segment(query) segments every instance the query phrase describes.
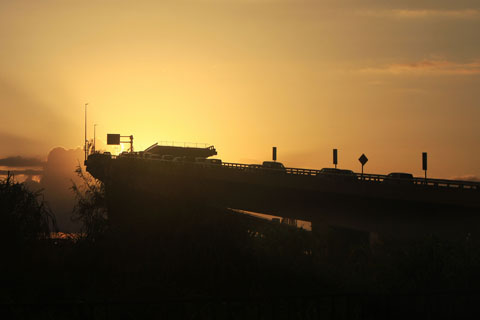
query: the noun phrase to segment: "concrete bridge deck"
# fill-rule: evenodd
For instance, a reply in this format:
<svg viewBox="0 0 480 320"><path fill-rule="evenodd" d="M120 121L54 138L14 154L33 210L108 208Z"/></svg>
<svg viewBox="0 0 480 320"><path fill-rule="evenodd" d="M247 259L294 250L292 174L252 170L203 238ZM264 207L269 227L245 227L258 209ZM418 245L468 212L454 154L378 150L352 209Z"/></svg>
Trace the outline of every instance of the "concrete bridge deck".
<svg viewBox="0 0 480 320"><path fill-rule="evenodd" d="M425 233L441 229L448 233L452 230L471 231L480 225L480 189L476 183L431 179L416 179L409 184L384 182L387 176L375 175L364 175L364 179L344 179L340 177L324 176L317 170L288 168L284 171L251 168L247 165L237 164L210 165L124 157L114 158L90 156L86 163L88 172L105 183L112 223L128 224L142 220L147 225L153 208L159 211L181 206L202 206L230 208L266 213L287 218L311 221L314 229L321 224L335 225L359 230L391 233L401 236L407 232Z"/></svg>

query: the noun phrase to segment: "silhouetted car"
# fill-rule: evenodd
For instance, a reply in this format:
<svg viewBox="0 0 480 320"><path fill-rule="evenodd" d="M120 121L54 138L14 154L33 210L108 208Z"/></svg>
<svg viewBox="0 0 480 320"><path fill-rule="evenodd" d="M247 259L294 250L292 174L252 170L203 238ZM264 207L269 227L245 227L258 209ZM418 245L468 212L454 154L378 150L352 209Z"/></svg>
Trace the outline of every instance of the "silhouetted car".
<svg viewBox="0 0 480 320"><path fill-rule="evenodd" d="M162 156L157 154L149 153L144 153L144 157L148 159L162 160Z"/></svg>
<svg viewBox="0 0 480 320"><path fill-rule="evenodd" d="M283 164L279 162L271 161L264 161L262 165L263 168L271 169L276 170L280 172L285 172L286 170Z"/></svg>
<svg viewBox="0 0 480 320"><path fill-rule="evenodd" d="M125 158L134 158L138 155L136 153L125 151L121 152L118 156L118 157Z"/></svg>
<svg viewBox="0 0 480 320"><path fill-rule="evenodd" d="M95 161L102 161L106 160L111 159L111 153L109 152L105 152L101 153L93 153L88 156L88 160ZM85 160L84 164L88 163L87 162L87 160Z"/></svg>
<svg viewBox="0 0 480 320"><path fill-rule="evenodd" d="M222 160L220 159L207 159L206 158L205 163L212 165L219 165L221 166L222 164Z"/></svg>
<svg viewBox="0 0 480 320"><path fill-rule="evenodd" d="M98 153L92 154L91 156L95 155L95 157L107 158L111 158L112 157L111 153L107 151L108 152Z"/></svg>
<svg viewBox="0 0 480 320"><path fill-rule="evenodd" d="M215 166L222 165L222 160L218 159L210 159L202 157L196 157L194 162L200 165L209 166L213 165Z"/></svg>
<svg viewBox="0 0 480 320"><path fill-rule="evenodd" d="M337 181L356 181L357 179L357 175L351 170L344 169L330 168L324 168L320 170L320 171L317 175L317 177L322 178L329 179Z"/></svg>
<svg viewBox="0 0 480 320"><path fill-rule="evenodd" d="M190 163L194 163L196 162L196 158L195 157L187 156L177 156L179 157L175 157L171 160L174 162Z"/></svg>
<svg viewBox="0 0 480 320"><path fill-rule="evenodd" d="M167 161L172 161L174 158L174 156L172 155L162 155L161 159Z"/></svg>
<svg viewBox="0 0 480 320"><path fill-rule="evenodd" d="M249 164L245 170L246 171L255 171L263 169L262 165L258 164Z"/></svg>
<svg viewBox="0 0 480 320"><path fill-rule="evenodd" d="M383 183L390 184L395 184L410 185L414 183L413 176L412 174L408 173L396 172L392 172L394 173L390 173L384 178Z"/></svg>

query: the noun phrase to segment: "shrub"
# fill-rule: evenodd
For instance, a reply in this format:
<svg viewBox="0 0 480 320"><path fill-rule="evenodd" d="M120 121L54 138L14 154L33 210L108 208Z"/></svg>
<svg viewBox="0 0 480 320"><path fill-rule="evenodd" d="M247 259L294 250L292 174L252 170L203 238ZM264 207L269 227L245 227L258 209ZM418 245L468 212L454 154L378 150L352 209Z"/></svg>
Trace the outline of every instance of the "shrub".
<svg viewBox="0 0 480 320"><path fill-rule="evenodd" d="M79 186L72 181L72 189L76 198L76 202L73 209L73 220L82 222L81 235L87 240L95 241L105 233L108 227L108 220L104 186L101 182L86 175L80 166L78 166L76 172L83 182L83 185Z"/></svg>
<svg viewBox="0 0 480 320"><path fill-rule="evenodd" d="M49 238L50 232L56 230L56 225L54 216L48 207L43 198L42 190L36 191L35 192L28 190L24 183L16 182L13 176L9 174L7 177L0 181L0 224L2 228L0 235L3 244L23 244L31 242L35 240Z"/></svg>

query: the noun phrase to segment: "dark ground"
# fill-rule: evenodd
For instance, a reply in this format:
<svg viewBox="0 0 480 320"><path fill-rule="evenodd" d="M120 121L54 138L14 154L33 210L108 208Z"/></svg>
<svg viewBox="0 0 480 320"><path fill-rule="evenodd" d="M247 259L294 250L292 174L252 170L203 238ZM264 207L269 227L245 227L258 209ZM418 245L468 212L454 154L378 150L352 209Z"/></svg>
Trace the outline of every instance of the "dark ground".
<svg viewBox="0 0 480 320"><path fill-rule="evenodd" d="M209 319L214 317L240 319L312 318L322 315L327 319L400 318L415 315L438 318L465 317L476 311L480 296L480 244L470 236L448 241L426 235L424 239L402 243L385 240L373 245L367 241L340 241L327 232L309 232L286 225L267 223L222 209L186 203L179 205L165 204L149 207L152 218L142 223L150 228L138 228L131 225L113 226L109 224L105 196L101 185L91 185L86 189L77 189L78 205L73 217L84 223L84 233L75 239L52 239L48 237L54 226L50 213L42 204L41 194L33 194L20 184L6 179L0 183L0 205L2 262L0 266L0 309L9 318L122 318L129 314L144 318L163 316L174 319L179 317Z"/></svg>

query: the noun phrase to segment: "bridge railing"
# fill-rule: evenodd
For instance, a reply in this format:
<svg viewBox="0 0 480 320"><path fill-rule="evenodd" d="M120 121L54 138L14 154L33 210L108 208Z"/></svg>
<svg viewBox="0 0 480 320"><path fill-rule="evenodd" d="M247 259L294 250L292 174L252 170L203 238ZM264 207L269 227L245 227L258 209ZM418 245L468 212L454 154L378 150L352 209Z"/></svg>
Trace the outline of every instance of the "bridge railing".
<svg viewBox="0 0 480 320"><path fill-rule="evenodd" d="M480 183L472 181L464 181L456 180L424 178L416 177L409 179L393 178L386 175L376 174L365 174L355 173L356 180L374 183L409 184L426 186L438 188L446 188L471 189L480 190ZM251 165L235 163L222 163L223 167L233 169L252 171L260 170L266 172L284 172L291 175L311 176L328 177L333 177L335 176L352 179L352 175L346 174L337 174L325 173L320 170L313 169L295 168L275 169L262 167L261 165Z"/></svg>
<svg viewBox="0 0 480 320"><path fill-rule="evenodd" d="M169 141L159 141L158 144L160 146L169 146L178 147L197 148L207 148L214 147L207 143L189 142Z"/></svg>
<svg viewBox="0 0 480 320"><path fill-rule="evenodd" d="M288 167L283 169L266 168L258 164L248 164L224 162L220 165L216 164L211 164L191 162L175 162L158 159L144 159L138 155L134 155L129 158L172 163L176 165L192 165L218 167L248 172L259 172L267 173L271 172L280 173L291 175L334 178L335 177L343 177L348 179L346 180L356 180L364 182L374 183L409 184L439 188L467 189L476 190L480 190L480 182L455 180L426 178L415 177L411 179L403 179L393 178L386 175L376 174L365 174L356 173L352 177L352 174L336 174L322 172L321 170L300 168L292 168ZM123 156L116 156L112 155L111 159L117 159Z"/></svg>
<svg viewBox="0 0 480 320"><path fill-rule="evenodd" d="M315 176L319 174L320 172L320 170L311 169L297 168L286 168L286 172L289 174L298 175Z"/></svg>
<svg viewBox="0 0 480 320"><path fill-rule="evenodd" d="M222 162L222 166L226 168L241 169L241 170L250 169L252 168L251 165L236 163L228 163L224 162L223 164Z"/></svg>
<svg viewBox="0 0 480 320"><path fill-rule="evenodd" d="M434 187L445 187L449 188L468 189L475 189L480 190L480 183L471 181L450 180L444 179L433 179L427 178L429 179L421 178L414 178L415 184L422 185L426 185Z"/></svg>

